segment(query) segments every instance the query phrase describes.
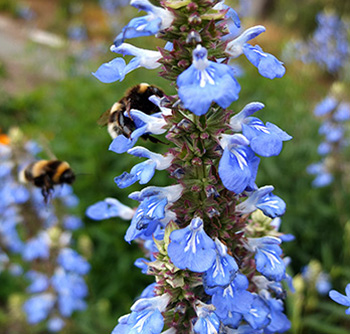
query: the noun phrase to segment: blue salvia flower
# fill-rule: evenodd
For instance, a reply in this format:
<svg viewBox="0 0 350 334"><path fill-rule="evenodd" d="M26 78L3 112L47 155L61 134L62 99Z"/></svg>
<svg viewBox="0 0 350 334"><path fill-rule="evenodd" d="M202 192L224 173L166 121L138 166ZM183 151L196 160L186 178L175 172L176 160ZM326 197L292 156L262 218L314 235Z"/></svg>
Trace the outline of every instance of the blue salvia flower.
<svg viewBox="0 0 350 334"><path fill-rule="evenodd" d="M168 28L171 24L173 20L173 16L172 13L165 9L153 5L147 0L131 0L129 4L140 10L146 11L148 15L142 17L138 17L133 19L125 26L120 34L115 38L114 43L115 46L118 46L123 43L125 39L135 38L135 37L155 35L159 31Z"/></svg>
<svg viewBox="0 0 350 334"><path fill-rule="evenodd" d="M179 96L184 105L185 108L188 109L198 116L205 114L208 110L212 102L215 102L223 108L228 107L233 101L237 100L240 87L234 76L234 71L229 65L209 61L207 58L207 50L200 45L199 44L193 52L193 62L191 66L179 75L177 81Z"/></svg>
<svg viewBox="0 0 350 334"><path fill-rule="evenodd" d="M207 287L223 286L227 286L231 282L238 271L239 268L234 258L227 253L227 248L219 239L215 239L216 253L217 251L215 263L206 271L203 277L204 282Z"/></svg>
<svg viewBox="0 0 350 334"><path fill-rule="evenodd" d="M168 247L168 253L171 260L174 265L181 269L188 269L195 272L205 272L212 266L216 258L215 245L214 241L206 234L203 228L203 222L201 218L197 217L191 220L190 226L180 230L176 230L171 233L171 242Z"/></svg>
<svg viewBox="0 0 350 334"><path fill-rule="evenodd" d="M142 135L147 134L161 134L167 131L164 127L166 123L162 116L157 114L152 116L146 114L137 110L133 109L130 111L130 115L135 123L136 129L131 133L130 138L125 137L123 134L119 135L114 139L110 145L109 150L113 151L117 153L122 153L126 152L134 146L137 141Z"/></svg>
<svg viewBox="0 0 350 334"><path fill-rule="evenodd" d="M267 157L279 155L282 149L282 142L292 139L292 137L272 123L267 122L265 126L260 119L250 116L257 111L262 109L264 105L258 102L253 102L245 106L242 111L237 114L230 119L230 126L234 132L242 132L245 137L249 140L250 146L254 152L262 156Z"/></svg>
<svg viewBox="0 0 350 334"><path fill-rule="evenodd" d="M345 312L345 313L350 315L350 284L348 284L345 289L346 296L334 290L331 290L329 293L330 298L336 302L342 305L349 307Z"/></svg>
<svg viewBox="0 0 350 334"><path fill-rule="evenodd" d="M90 218L96 220L101 220L110 218L115 217L120 217L123 219L128 220L132 218L135 212L130 208L121 203L117 199L111 198L107 198L103 201L100 201L88 207L86 211L86 215Z"/></svg>
<svg viewBox="0 0 350 334"><path fill-rule="evenodd" d="M286 204L282 199L277 196L272 194L274 187L272 186L264 186L250 193L248 198L236 207L236 211L242 214L246 214L251 213L258 209L260 209L267 217L275 218L284 214L286 209Z"/></svg>
<svg viewBox="0 0 350 334"><path fill-rule="evenodd" d="M284 278L285 274L286 267L281 257L282 251L280 247L281 240L276 237L267 236L260 238L248 238L247 245L248 249L251 249L255 254L256 267L258 271L264 275L268 279L276 281L280 281Z"/></svg>
<svg viewBox="0 0 350 334"><path fill-rule="evenodd" d="M124 79L125 75L137 68L142 67L149 69L153 69L157 68L161 65L158 61L161 57L160 52L139 48L127 43L123 43L117 47L113 45L111 47L111 51L119 54L126 55L130 55L134 56L127 65L123 58L116 58L113 60L100 66L95 73L92 73L96 78L105 83L109 83L117 81L121 81Z"/></svg>
<svg viewBox="0 0 350 334"><path fill-rule="evenodd" d="M196 307L195 305L195 310L198 318L196 322L193 327L194 333L201 334L213 334L218 333L220 325L220 322L218 317L215 313L215 307L212 305L207 305L199 301L198 301Z"/></svg>
<svg viewBox="0 0 350 334"><path fill-rule="evenodd" d="M169 168L174 157L173 155L169 154L167 156L163 156L160 154L152 152L145 148L141 147L134 147L126 152L132 155L149 159L141 163L134 166L129 173L124 172L123 174L115 178L115 181L119 188L124 188L129 186L133 184L138 181L141 184L145 184L149 182L152 178L156 170L163 170Z"/></svg>
<svg viewBox="0 0 350 334"><path fill-rule="evenodd" d="M143 333L158 334L162 331L164 324L163 317L161 313L165 310L170 300L170 296L164 293L163 295L151 298L146 298L140 299L134 303L134 304L131 308L132 313L119 319L119 324L115 328L112 333L114 334L131 333Z"/></svg>
<svg viewBox="0 0 350 334"><path fill-rule="evenodd" d="M270 78L283 77L285 70L283 64L258 46L254 47L247 42L266 30L261 26L250 28L237 37L240 23L235 11L222 1L214 3L206 1L164 1L159 8L141 0L130 3L147 12L147 16L131 20L118 37L110 50L135 57L127 64L120 57L108 65L104 64L95 74L101 81L110 82L123 79L126 74L138 67L161 68L161 76L177 84L178 95L149 98L161 111L153 115L134 109L123 115L135 122L135 128L129 137L118 135L112 141L109 149L119 154L124 152L147 159L114 179L121 189L135 183L144 184L154 181L155 170L167 170L173 181L172 185L165 187L150 186L130 194L129 198L140 202L134 211L112 200L99 202L88 208L87 215L94 220L122 216L132 220L124 238L128 242L140 240L146 255L134 262L142 272L156 276L156 283L148 286L131 309L131 313L120 318L112 333L164 334L187 333L238 333L242 334L280 332L288 330L290 324L283 312L283 305L277 300L284 297L281 281L288 280L280 243L290 238L277 231L280 221L272 221L283 214L286 206L283 200L273 194L273 186L258 187L256 180L260 158L279 155L284 142L292 138L273 123L264 123L251 115L265 106L257 102L249 104L238 114L226 109L237 99L241 88L235 77L234 67L227 64L243 53L263 76ZM150 134L154 136L165 133L165 139L169 141L168 152L160 154L135 145L139 137ZM125 39L154 34L168 42L156 51L139 49L125 43ZM259 213L265 218L258 221L253 217Z"/></svg>
<svg viewBox="0 0 350 334"><path fill-rule="evenodd" d="M232 135L221 135L220 145L224 151L219 164L219 175L224 185L227 189L236 193L241 193L248 188L253 190L255 187L255 180L260 160L254 153L249 146L249 140L241 134L236 134Z"/></svg>
<svg viewBox="0 0 350 334"><path fill-rule="evenodd" d="M245 31L238 37L228 43L225 51L230 57L235 58L239 56L244 53L247 58L258 70L261 75L270 79L281 78L285 73L285 69L282 62L272 55L263 51L259 45L253 46L247 43L250 40L256 37L265 31L265 27L261 26L255 26L250 28Z"/></svg>

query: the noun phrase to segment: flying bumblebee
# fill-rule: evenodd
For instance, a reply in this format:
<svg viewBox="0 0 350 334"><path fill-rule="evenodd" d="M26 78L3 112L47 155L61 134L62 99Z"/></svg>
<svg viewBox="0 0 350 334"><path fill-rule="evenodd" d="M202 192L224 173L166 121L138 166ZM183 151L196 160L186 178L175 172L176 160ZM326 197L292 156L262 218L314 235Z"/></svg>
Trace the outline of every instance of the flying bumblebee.
<svg viewBox="0 0 350 334"><path fill-rule="evenodd" d="M35 162L31 163L24 169L20 173L19 177L21 182L27 183L31 183L35 186L41 189L42 194L44 198L45 203L47 203L49 197L53 190L55 185L64 184L72 184L75 179L75 175L67 162L58 160L40 160Z"/></svg>
<svg viewBox="0 0 350 334"><path fill-rule="evenodd" d="M129 113L131 109L137 109L149 115L160 112L160 109L153 103L149 100L149 96L155 95L160 98L164 96L164 92L158 87L145 83L141 83L129 89L123 97L101 116L98 122L101 125L107 125L108 131L113 139L122 134L126 137L129 138L132 132L135 130L136 126ZM158 142L158 140L147 135L143 135L142 138ZM125 117L125 111L129 115Z"/></svg>

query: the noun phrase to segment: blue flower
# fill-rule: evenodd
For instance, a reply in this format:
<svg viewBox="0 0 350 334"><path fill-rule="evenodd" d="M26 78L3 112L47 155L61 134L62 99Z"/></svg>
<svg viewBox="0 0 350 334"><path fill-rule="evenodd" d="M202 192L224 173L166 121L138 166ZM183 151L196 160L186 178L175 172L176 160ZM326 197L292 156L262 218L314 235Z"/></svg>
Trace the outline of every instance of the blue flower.
<svg viewBox="0 0 350 334"><path fill-rule="evenodd" d="M58 294L58 307L60 312L62 316L66 317L70 317L74 310L82 310L86 308L86 304L83 299L87 296L88 290L85 282L83 278L79 275L75 273L71 272L66 272L63 268L58 268L55 272L51 279L52 285L55 290Z"/></svg>
<svg viewBox="0 0 350 334"><path fill-rule="evenodd" d="M268 293L265 294L267 295L264 299L270 310L269 314L270 322L266 328L265 327L264 333L271 334L278 332L276 333L283 333L290 329L291 325L291 324L287 317L283 312L283 302L280 300L275 299L270 297Z"/></svg>
<svg viewBox="0 0 350 334"><path fill-rule="evenodd" d="M327 171L327 167L325 161L321 161L321 162L311 164L307 167L307 171L309 174L316 175L316 178L312 181L312 186L318 188L327 186L332 183L334 178L332 174Z"/></svg>
<svg viewBox="0 0 350 334"><path fill-rule="evenodd" d="M76 230L82 227L83 226L83 222L82 221L79 217L70 215L69 216L65 216L63 219L63 225L65 229L70 230Z"/></svg>
<svg viewBox="0 0 350 334"><path fill-rule="evenodd" d="M350 284L348 284L345 289L345 291L346 295L341 294L338 292L334 290L331 290L329 293L330 298L336 302L342 305L349 307L345 312L346 314L350 315Z"/></svg>
<svg viewBox="0 0 350 334"><path fill-rule="evenodd" d="M203 220L196 216L187 227L182 229L173 231L170 236L171 241L168 247L168 255L175 266L181 269L188 269L194 272L206 272L214 263L216 258L215 243L205 232L203 226Z"/></svg>
<svg viewBox="0 0 350 334"><path fill-rule="evenodd" d="M160 334L164 326L164 321L163 317L161 313L164 312L169 302L170 298L167 294L163 294L163 295L151 298L144 298L137 300L131 308L132 313L128 315L122 317L118 320L119 324L113 330L112 334Z"/></svg>
<svg viewBox="0 0 350 334"><path fill-rule="evenodd" d="M328 142L334 143L338 142L343 138L345 130L342 124L337 124L333 122L327 121L325 121L321 126L319 129L319 134L324 135L326 138Z"/></svg>
<svg viewBox="0 0 350 334"><path fill-rule="evenodd" d="M27 272L25 276L29 279L31 283L27 288L26 290L30 293L38 293L43 292L48 289L49 285L49 281L48 277L45 274L31 270Z"/></svg>
<svg viewBox="0 0 350 334"><path fill-rule="evenodd" d="M207 60L207 50L198 44L196 48L193 52L193 61L192 65L179 75L177 79L177 84L179 88L178 93L181 100L185 108L188 109L198 116L205 114L208 110L212 102L215 102L223 108L227 108L233 101L237 100L240 87L234 76L234 71L230 66Z"/></svg>
<svg viewBox="0 0 350 334"><path fill-rule="evenodd" d="M256 67L257 67L260 74L265 77L270 79L279 78L283 77L285 73L285 69L282 62L280 61L274 56L268 53L265 53L259 45L252 46L248 44L244 44L243 51L248 60Z"/></svg>
<svg viewBox="0 0 350 334"><path fill-rule="evenodd" d="M47 318L48 315L52 309L54 305L55 301L55 297L50 293L42 293L29 298L23 305L23 309L27 316L27 319L30 324L35 324Z"/></svg>
<svg viewBox="0 0 350 334"><path fill-rule="evenodd" d="M134 156L149 158L149 160L136 165L131 169L130 174L125 172L119 176L114 179L119 188L124 188L129 186L138 181L142 184L148 183L154 175L156 169L161 170L167 169L171 164L174 157L170 154L164 157L160 154L154 153L145 148L141 147L137 147L130 149L126 152Z"/></svg>
<svg viewBox="0 0 350 334"><path fill-rule="evenodd" d="M236 11L224 3L226 1L222 0L213 7L213 9L221 11L224 10L226 11L225 16L225 22L230 33L222 37L222 40L226 40L231 38L233 36L237 35L237 31L238 33L240 26L241 28L241 23L238 15Z"/></svg>
<svg viewBox="0 0 350 334"><path fill-rule="evenodd" d="M160 114L154 114L151 116L137 110L133 109L130 111L130 115L135 123L136 129L131 133L130 138L125 137L124 135L120 135L114 138L108 149L117 153L122 153L126 152L133 147L136 142L137 142L138 138L145 134L161 134L167 131L163 128L166 124L166 122Z"/></svg>
<svg viewBox="0 0 350 334"><path fill-rule="evenodd" d="M80 255L75 251L69 248L65 248L61 249L59 254L57 258L57 263L61 266L66 270L69 271L74 272L80 275L84 275L88 273L90 269L90 266L88 262Z"/></svg>
<svg viewBox="0 0 350 334"><path fill-rule="evenodd" d="M292 137L272 123L266 122L266 127L260 119L253 117L248 117L257 111L262 109L264 105L258 102L254 102L246 105L243 110L230 119L230 126L234 132L238 132L242 131L244 136L250 141L250 146L255 153L265 157L276 156L282 151L282 142L292 139Z"/></svg>
<svg viewBox="0 0 350 334"><path fill-rule="evenodd" d="M322 142L318 147L317 152L318 150L318 154L322 156L323 155L327 155L331 153L332 149L332 145L330 143L326 142Z"/></svg>
<svg viewBox="0 0 350 334"><path fill-rule="evenodd" d="M167 204L177 201L181 195L182 189L183 189L181 185L176 185L162 188L160 187L148 187L139 192L134 192L129 195L130 198L141 202L134 215L125 236L125 240L130 243L133 240L142 236L148 239L154 233L158 226L165 225L168 220L166 216L167 212L166 208ZM169 219L171 219L170 215Z"/></svg>
<svg viewBox="0 0 350 334"><path fill-rule="evenodd" d="M232 280L239 269L237 264L233 257L227 253L227 247L221 242L217 239L215 239L216 250L217 252L215 261L211 267L205 272L203 279L205 281L205 285L209 287L222 286L227 286Z"/></svg>
<svg viewBox="0 0 350 334"><path fill-rule="evenodd" d="M254 295L254 299L251 305L251 307L249 311L243 314L244 319L248 322L253 329L261 329L265 327L265 326L269 324L270 320L268 317L270 311L264 300L259 296L258 295Z"/></svg>
<svg viewBox="0 0 350 334"><path fill-rule="evenodd" d="M26 261L32 261L39 258L44 259L48 259L49 257L49 252L50 240L48 235L44 232L42 232L35 238L30 239L25 245L25 246L22 252L23 259Z"/></svg>
<svg viewBox="0 0 350 334"><path fill-rule="evenodd" d="M265 236L267 237L255 238L248 238L247 247L250 250L256 253L255 255L256 269L266 277L271 280L280 281L284 278L286 268L285 264L280 256L283 252L279 246L281 241L278 237Z"/></svg>
<svg viewBox="0 0 350 334"><path fill-rule="evenodd" d="M137 68L142 67L149 69L153 69L157 68L161 65L158 61L161 57L160 52L156 51L148 50L136 47L127 43L124 43L116 47L113 44L111 47L111 51L120 54L126 55L130 55L134 56L127 65L123 58L116 58L109 62L103 64L98 68L96 72L92 73L97 79L104 83L109 83L117 81L121 81L124 79L125 75Z"/></svg>
<svg viewBox="0 0 350 334"><path fill-rule="evenodd" d="M214 312L215 308L213 305L209 305L205 304L198 300L196 301L195 310L198 317L194 325L193 330L194 328L194 333L201 334L216 334L219 332L220 322L219 318L217 316Z"/></svg>
<svg viewBox="0 0 350 334"><path fill-rule="evenodd" d="M111 83L120 80L121 82L124 78L126 73L125 74L125 69L126 65L125 60L121 58L116 58L111 61L107 63L102 64L96 71L92 73L97 79L104 83Z"/></svg>
<svg viewBox="0 0 350 334"><path fill-rule="evenodd" d="M130 220L134 215L134 211L130 208L126 206L121 203L116 199L112 198L107 198L103 201L100 201L88 207L86 211L86 215L91 219L98 220L108 219L114 217L119 217L126 220Z"/></svg>
<svg viewBox="0 0 350 334"><path fill-rule="evenodd" d="M318 276L315 284L316 290L317 290L319 294L324 295L328 294L332 287L331 282L330 284L330 279L329 275L323 272L321 272Z"/></svg>
<svg viewBox="0 0 350 334"><path fill-rule="evenodd" d="M48 322L47 327L49 331L54 332L59 332L64 328L65 324L64 320L62 318L56 317L54 317L48 320Z"/></svg>
<svg viewBox="0 0 350 334"><path fill-rule="evenodd" d="M247 214L259 209L267 216L273 218L281 216L285 213L286 205L284 201L279 197L272 194L274 187L272 186L264 186L252 192L247 199L236 207L236 212L243 214Z"/></svg>
<svg viewBox="0 0 350 334"><path fill-rule="evenodd" d="M334 110L338 104L338 102L334 97L330 96L328 96L316 105L313 112L314 112L315 116L322 117L320 116L324 116L328 114Z"/></svg>
<svg viewBox="0 0 350 334"><path fill-rule="evenodd" d="M143 290L143 291L140 296L140 298L151 298L156 296L155 289L157 287L157 283L153 283L149 285Z"/></svg>
<svg viewBox="0 0 350 334"><path fill-rule="evenodd" d="M226 287L218 287L214 289L209 289L205 286L205 290L207 294L212 295L212 303L216 309L216 313L221 319L225 319L229 316L229 312L243 314L249 311L254 300L254 296L250 292L246 291L249 284L248 280L245 276L241 274L237 274L230 284Z"/></svg>
<svg viewBox="0 0 350 334"><path fill-rule="evenodd" d="M318 174L314 180L313 179L312 185L313 187L318 188L325 187L331 184L332 183L334 178L333 175L327 172L323 172L323 173Z"/></svg>
<svg viewBox="0 0 350 334"><path fill-rule="evenodd" d="M342 122L350 120L350 104L345 102L341 102L336 110L333 115L333 119L337 122Z"/></svg>
<svg viewBox="0 0 350 334"><path fill-rule="evenodd" d="M220 142L221 146L224 150L223 154L220 160L218 172L225 188L238 194L243 192L248 186L251 190L255 188L255 180L260 159L257 157L249 146L249 142L247 138L240 134L235 134L233 135L222 135Z"/></svg>
<svg viewBox="0 0 350 334"><path fill-rule="evenodd" d="M281 78L285 73L285 69L282 62L272 55L264 52L259 45L253 46L246 42L254 38L266 30L264 26L255 26L248 29L235 39L228 43L225 51L230 57L235 58L239 56L244 53L247 58L258 70L261 75L270 79L276 78Z"/></svg>
<svg viewBox="0 0 350 334"><path fill-rule="evenodd" d="M140 10L146 11L148 15L142 17L138 17L134 18L124 27L122 31L115 39L114 44L117 46L124 42L125 39L135 38L137 37L155 35L159 31L168 28L171 24L174 18L172 13L160 7L155 6L151 4L148 0L131 0L130 5L131 5Z"/></svg>

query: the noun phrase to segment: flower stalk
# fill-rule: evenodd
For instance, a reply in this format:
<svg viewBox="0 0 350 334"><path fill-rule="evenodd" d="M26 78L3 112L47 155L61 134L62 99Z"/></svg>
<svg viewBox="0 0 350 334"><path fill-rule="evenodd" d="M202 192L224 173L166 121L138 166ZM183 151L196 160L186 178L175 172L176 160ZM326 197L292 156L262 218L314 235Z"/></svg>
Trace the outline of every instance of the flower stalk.
<svg viewBox="0 0 350 334"><path fill-rule="evenodd" d="M282 142L292 138L272 123L264 124L252 114L263 108L262 103L250 103L237 118L238 112L227 109L238 97L241 88L228 61L244 53L261 74L270 79L283 76L285 69L280 61L257 46L252 46L247 42L266 30L261 26L252 27L239 35L240 23L236 12L221 1L198 0L159 1L156 8L145 0L131 1L131 5L146 11L144 31L140 27L141 18L131 20L114 42L117 49L127 39L154 34L168 43L158 49L160 57L157 61L161 66L161 76L178 85L178 95L149 99L159 105L159 113L148 115L143 110L124 112L125 117L136 118L136 128L129 137L119 134L109 147L117 153L131 152L138 138L145 134L151 136L164 133L170 147L166 155L171 161L166 168L174 185L163 188L150 186L128 196L140 203L133 216L125 238L129 242L138 239L142 241L149 259L140 259L135 263L144 272L155 277L155 283L146 289L127 316L121 318L113 333L187 333L241 333L284 332L291 326L283 311L281 280L288 280L280 246L284 238L273 221L285 212L285 204L281 198L272 194L273 186L258 188L255 181L261 156L266 157L278 155L282 148ZM131 67L118 59L103 65L93 74L103 82L122 80ZM89 208L86 214L94 219L115 216L124 216L124 208L103 200ZM165 306L155 307L152 300L164 297ZM264 218L259 220L250 214L259 209ZM149 167L139 165L137 169L140 174ZM150 14L158 28L150 27ZM138 175L134 166L129 175ZM144 308L135 307L140 303L149 305ZM135 177L141 184L146 183Z"/></svg>

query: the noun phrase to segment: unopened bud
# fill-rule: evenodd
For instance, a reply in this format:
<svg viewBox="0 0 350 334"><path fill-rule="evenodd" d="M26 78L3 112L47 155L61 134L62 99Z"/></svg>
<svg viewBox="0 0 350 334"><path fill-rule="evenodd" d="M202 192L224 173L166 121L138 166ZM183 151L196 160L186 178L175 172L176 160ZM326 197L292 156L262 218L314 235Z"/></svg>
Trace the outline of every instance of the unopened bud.
<svg viewBox="0 0 350 334"><path fill-rule="evenodd" d="M202 39L200 35L197 31L193 30L194 31L191 31L188 35L186 39L186 43L189 44L197 44L202 42Z"/></svg>

